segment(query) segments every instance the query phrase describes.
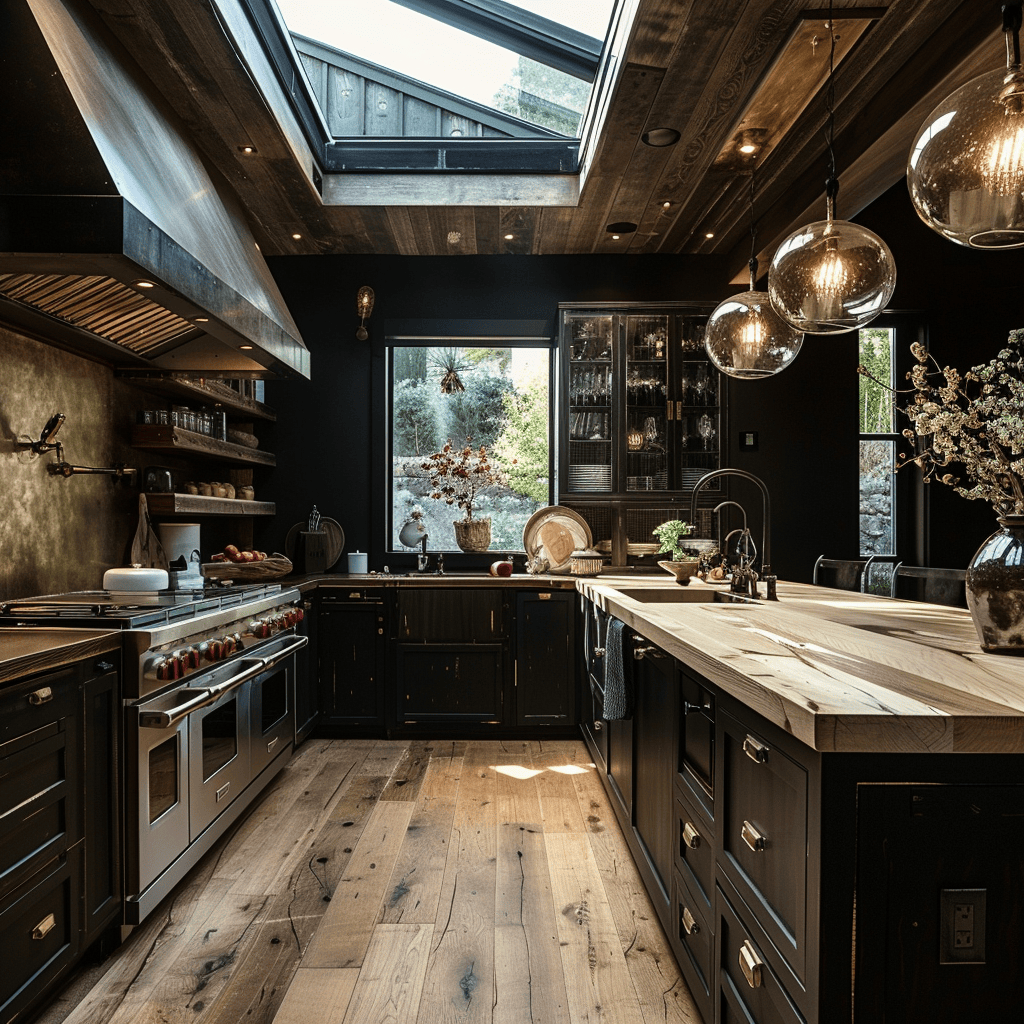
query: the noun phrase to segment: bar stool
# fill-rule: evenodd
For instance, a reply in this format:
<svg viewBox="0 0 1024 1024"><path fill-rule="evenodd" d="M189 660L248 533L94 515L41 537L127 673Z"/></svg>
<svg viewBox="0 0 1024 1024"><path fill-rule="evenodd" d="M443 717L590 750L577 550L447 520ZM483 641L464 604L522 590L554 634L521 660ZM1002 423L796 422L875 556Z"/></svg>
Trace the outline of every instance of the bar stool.
<svg viewBox="0 0 1024 1024"><path fill-rule="evenodd" d="M822 555L817 560L814 566L812 577L812 584L846 590L857 590L862 589L862 581L866 560L852 560L830 559Z"/></svg>
<svg viewBox="0 0 1024 1024"><path fill-rule="evenodd" d="M897 563L893 569L891 593L892 597L902 597L955 607L966 607L965 580L967 570L911 566Z"/></svg>
<svg viewBox="0 0 1024 1024"><path fill-rule="evenodd" d="M863 593L879 596L891 596L895 569L898 563L894 555L872 555L867 560L865 566L860 588Z"/></svg>

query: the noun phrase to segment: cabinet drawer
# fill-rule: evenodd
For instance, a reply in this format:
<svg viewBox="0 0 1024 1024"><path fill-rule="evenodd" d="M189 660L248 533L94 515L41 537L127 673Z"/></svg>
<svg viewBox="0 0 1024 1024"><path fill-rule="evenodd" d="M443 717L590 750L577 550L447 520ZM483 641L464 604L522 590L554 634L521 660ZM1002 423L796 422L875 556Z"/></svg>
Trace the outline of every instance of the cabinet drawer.
<svg viewBox="0 0 1024 1024"><path fill-rule="evenodd" d="M46 984L64 970L77 953L75 909L78 893L76 860L80 848L76 848L71 858L62 857L50 863L36 876L0 902L0 948L3 952L6 967L0 976L0 1019L7 1021L32 1002Z"/></svg>
<svg viewBox="0 0 1024 1024"><path fill-rule="evenodd" d="M397 639L404 641L477 643L505 637L507 633L503 610L502 591L495 589L435 589L399 588L398 594Z"/></svg>
<svg viewBox="0 0 1024 1024"><path fill-rule="evenodd" d="M66 851L74 840L67 833L74 820L71 807L74 796L69 778L73 768L68 747L69 734L63 730L42 729L25 738L33 742L0 744L0 895L10 892L57 855ZM108 794L102 792L96 799L106 798ZM18 748L5 754L12 747Z"/></svg>
<svg viewBox="0 0 1024 1024"><path fill-rule="evenodd" d="M676 869L686 876L707 913L711 911L714 882L715 854L714 835L702 817L694 813L692 806L677 795L675 803L675 841Z"/></svg>
<svg viewBox="0 0 1024 1024"><path fill-rule="evenodd" d="M674 933L672 937L677 956L689 989L705 1021L713 1020L712 997L714 970L714 934L709 922L714 918L706 911L703 898L695 894L682 876L677 871L674 876L673 901Z"/></svg>
<svg viewBox="0 0 1024 1024"><path fill-rule="evenodd" d="M808 770L729 714L720 713L721 804L719 822L722 869L765 929L767 935L802 981L806 980L806 929L808 874Z"/></svg>
<svg viewBox="0 0 1024 1024"><path fill-rule="evenodd" d="M719 914L718 923L721 954L718 995L720 1012L717 1019L723 1024L805 1024L803 1018L745 928L720 889L717 895Z"/></svg>
<svg viewBox="0 0 1024 1024"><path fill-rule="evenodd" d="M0 754L19 744L19 738L42 729L54 733L61 728L60 722L75 716L79 696L78 681L79 671L75 666L68 669L35 677L0 690Z"/></svg>

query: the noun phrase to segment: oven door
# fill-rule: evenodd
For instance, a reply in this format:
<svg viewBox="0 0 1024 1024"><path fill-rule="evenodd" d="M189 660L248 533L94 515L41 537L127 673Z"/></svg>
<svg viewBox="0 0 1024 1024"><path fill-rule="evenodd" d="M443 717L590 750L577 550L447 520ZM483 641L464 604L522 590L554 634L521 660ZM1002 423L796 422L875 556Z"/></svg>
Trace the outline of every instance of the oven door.
<svg viewBox="0 0 1024 1024"><path fill-rule="evenodd" d="M187 713L177 714L178 709L204 699L208 691L182 687L127 709L126 732L136 770L128 773L126 866L128 874L127 889L129 894L140 894L189 844L189 791L188 782L189 736Z"/></svg>
<svg viewBox="0 0 1024 1024"><path fill-rule="evenodd" d="M255 778L285 750L293 747L295 731L295 677L297 669L296 652L308 643L307 637L294 637L278 652L262 653L268 664L268 669L252 679L249 686L250 754L251 777Z"/></svg>
<svg viewBox="0 0 1024 1024"><path fill-rule="evenodd" d="M249 739L249 688L252 680L247 678L226 690L213 702L192 712L189 717L189 751L190 835L193 842L246 787L251 779Z"/></svg>

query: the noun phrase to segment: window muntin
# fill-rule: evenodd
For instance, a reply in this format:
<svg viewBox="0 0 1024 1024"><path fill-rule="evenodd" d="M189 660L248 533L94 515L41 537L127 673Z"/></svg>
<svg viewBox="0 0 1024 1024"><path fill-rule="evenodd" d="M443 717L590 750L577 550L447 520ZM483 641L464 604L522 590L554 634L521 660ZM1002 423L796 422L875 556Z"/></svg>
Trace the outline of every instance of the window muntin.
<svg viewBox="0 0 1024 1024"><path fill-rule="evenodd" d="M489 458L508 476L508 483L483 489L474 506L474 517L491 516L491 552L522 551L523 526L536 511L553 503L554 484L551 435L552 349L550 344L511 342L507 339L462 340L440 339L401 339L389 344L389 399L390 515L388 551L412 553L397 537L415 507L422 509L429 552L457 552L453 522L464 517L459 507L431 497L432 489L423 463L450 439L455 447L486 445ZM441 380L453 372L465 390L441 391Z"/></svg>
<svg viewBox="0 0 1024 1024"><path fill-rule="evenodd" d="M576 136L590 95L591 83L539 62L497 42L471 34L428 15L387 0L360 0L357 15L348 4L329 4L321 0L278 0L278 6L288 29L443 91L497 109L567 136ZM615 0L546 0L543 4L520 0L513 5L563 26L603 40Z"/></svg>

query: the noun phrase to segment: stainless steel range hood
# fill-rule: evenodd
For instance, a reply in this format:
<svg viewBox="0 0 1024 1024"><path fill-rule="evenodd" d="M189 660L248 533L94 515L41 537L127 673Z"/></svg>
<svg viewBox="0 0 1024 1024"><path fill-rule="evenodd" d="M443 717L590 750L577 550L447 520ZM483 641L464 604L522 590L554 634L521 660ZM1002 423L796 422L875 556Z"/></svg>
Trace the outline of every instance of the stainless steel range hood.
<svg viewBox="0 0 1024 1024"><path fill-rule="evenodd" d="M309 354L268 269L234 194L197 153L180 123L87 5L75 0L7 0L0 50L0 81L4 85L6 129L0 136L0 319L51 342L123 368L212 377L310 377Z"/></svg>

